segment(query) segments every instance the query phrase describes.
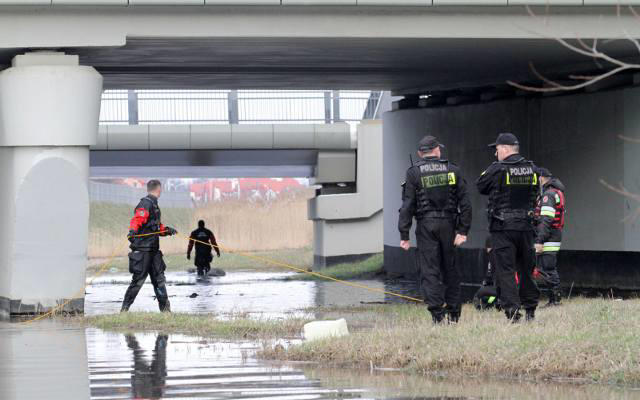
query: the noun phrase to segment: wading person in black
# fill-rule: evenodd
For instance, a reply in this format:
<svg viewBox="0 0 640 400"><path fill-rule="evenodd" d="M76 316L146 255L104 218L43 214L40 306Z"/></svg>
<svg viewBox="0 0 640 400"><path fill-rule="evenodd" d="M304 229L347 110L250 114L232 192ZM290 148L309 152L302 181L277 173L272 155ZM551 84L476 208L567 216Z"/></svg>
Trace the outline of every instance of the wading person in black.
<svg viewBox="0 0 640 400"><path fill-rule="evenodd" d="M132 280L126 292L120 312L125 312L129 310L146 279L149 274L159 305L160 311L170 312L170 305L166 289L164 272L166 268L162 253L159 248L159 236L170 236L176 234L176 230L170 227L165 227L161 222L161 214L158 201L162 191L162 184L157 180L150 180L147 184L148 195L140 200L134 211L134 215L130 223L129 238L131 251L129 255L129 270L133 275Z"/></svg>
<svg viewBox="0 0 640 400"><path fill-rule="evenodd" d="M218 257L220 257L220 251L213 233L211 230L205 228L205 222L201 219L198 223L198 228L191 233L189 242L187 252L187 259L191 259L191 252L195 244L196 253L195 256L194 264L197 268L197 274L200 276L207 275L211 268L210 264L213 260L212 249L216 251Z"/></svg>
<svg viewBox="0 0 640 400"><path fill-rule="evenodd" d="M421 287L425 301L435 323L440 323L446 315L450 322L456 322L460 319L461 307L460 273L454 261L454 249L466 241L472 218L472 210L466 187L466 183L457 165L441 158L441 144L432 136L427 136L420 140L418 154L420 160L408 169L403 187L402 206L399 212L399 221L398 226L401 238L400 246L405 250L410 250L409 234L413 218L416 217L417 259L420 270Z"/></svg>
<svg viewBox="0 0 640 400"><path fill-rule="evenodd" d="M500 291L500 303L510 321L517 322L521 317L520 309L524 308L527 320L534 320L539 297L539 291L532 278L535 260L533 214L538 190L538 178L535 165L519 154L519 143L515 135L503 132L490 147L495 148L498 161L494 162L477 180L477 186L480 193L489 196L488 208L489 228L491 236L492 250L496 269L495 274Z"/></svg>

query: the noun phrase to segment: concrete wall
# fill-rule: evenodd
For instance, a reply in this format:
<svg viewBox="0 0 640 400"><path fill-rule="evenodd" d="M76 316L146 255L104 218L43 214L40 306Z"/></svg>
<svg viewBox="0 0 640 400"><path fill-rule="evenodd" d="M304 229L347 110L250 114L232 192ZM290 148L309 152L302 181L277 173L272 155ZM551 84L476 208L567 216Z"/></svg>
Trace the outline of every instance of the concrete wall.
<svg viewBox="0 0 640 400"><path fill-rule="evenodd" d="M378 162L382 155L382 126L380 121L363 121L358 127L357 166L356 193L324 194L309 200L309 217L314 223L314 267L324 267L342 262L356 260L382 251L382 188L382 164Z"/></svg>
<svg viewBox="0 0 640 400"><path fill-rule="evenodd" d="M567 185L567 218L563 249L573 251L625 252L640 251L640 227L637 222L625 224L621 220L636 208L636 204L604 187L599 180L604 180L612 184L624 184L629 190L640 193L639 172L640 143L626 142L617 137L622 134L640 138L640 119L636 110L640 104L640 88L604 92L532 99L515 99L479 104L388 112L384 116L384 179L386 183L384 195L384 238L387 267L393 269L394 264L404 264L404 270L412 270L411 258L394 251L400 241L397 226L397 211L400 206L400 186L409 163L409 153L415 154L416 143L425 134L435 134L447 147L444 156L459 164L470 188L473 207L473 223L466 249L477 249L483 246L487 234L486 198L480 196L475 187L475 179L494 159L493 152L485 146L494 140L499 131L512 131L520 138L522 154L534 160L537 164L548 168Z"/></svg>

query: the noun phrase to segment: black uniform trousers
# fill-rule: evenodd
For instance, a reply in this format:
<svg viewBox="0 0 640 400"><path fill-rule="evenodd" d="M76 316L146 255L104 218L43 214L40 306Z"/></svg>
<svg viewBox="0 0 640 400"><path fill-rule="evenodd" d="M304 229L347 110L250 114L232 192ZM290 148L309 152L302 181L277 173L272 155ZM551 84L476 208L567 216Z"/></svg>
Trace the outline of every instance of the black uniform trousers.
<svg viewBox="0 0 640 400"><path fill-rule="evenodd" d="M155 294L159 304L160 311L164 311L169 309L169 302L166 287L166 282L164 273L166 266L163 259L163 253L159 250L154 250L150 251L136 251L129 253L129 270L133 275L132 280L125 294L122 307L127 309L131 306L147 278L149 275L153 285Z"/></svg>
<svg viewBox="0 0 640 400"><path fill-rule="evenodd" d="M553 290L558 290L560 286L560 278L558 273L557 264L557 258L558 252L544 252L537 256L537 266L540 277L542 281L546 288Z"/></svg>
<svg viewBox="0 0 640 400"><path fill-rule="evenodd" d="M197 275L203 275L209 272L211 268L210 264L213 258L211 250L209 249L205 251L201 251L199 252L196 247L196 253L194 263L197 268Z"/></svg>
<svg viewBox="0 0 640 400"><path fill-rule="evenodd" d="M537 307L539 298L539 291L532 277L535 259L534 238L534 231L527 231L504 230L491 232L493 259L495 263L496 282L500 290L500 303L510 319L521 308L532 310Z"/></svg>
<svg viewBox="0 0 640 400"><path fill-rule="evenodd" d="M455 232L455 223L453 218L422 218L418 221L416 230L417 246L417 259L420 271L421 287L428 309L436 319L441 319L446 312L459 316L461 308L461 291L460 287L461 277L454 261L455 250L454 246Z"/></svg>

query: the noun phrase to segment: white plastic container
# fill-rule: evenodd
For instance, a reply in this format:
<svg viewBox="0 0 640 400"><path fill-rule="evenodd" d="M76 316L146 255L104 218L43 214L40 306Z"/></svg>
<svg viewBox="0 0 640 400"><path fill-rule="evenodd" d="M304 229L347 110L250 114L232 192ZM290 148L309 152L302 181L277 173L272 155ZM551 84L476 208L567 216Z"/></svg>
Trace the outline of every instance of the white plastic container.
<svg viewBox="0 0 640 400"><path fill-rule="evenodd" d="M331 337L337 337L349 335L347 323L345 319L340 319L333 321L316 321L305 324L303 330L305 339L309 341Z"/></svg>

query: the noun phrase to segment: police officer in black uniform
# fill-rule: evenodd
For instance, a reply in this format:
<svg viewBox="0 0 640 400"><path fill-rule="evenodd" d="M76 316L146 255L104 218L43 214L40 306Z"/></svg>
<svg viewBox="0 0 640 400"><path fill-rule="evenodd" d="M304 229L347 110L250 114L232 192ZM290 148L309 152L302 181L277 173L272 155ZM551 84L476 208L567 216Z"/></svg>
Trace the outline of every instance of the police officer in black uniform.
<svg viewBox="0 0 640 400"><path fill-rule="evenodd" d="M495 143L488 146L496 148L497 160L477 179L477 186L481 194L489 196L488 213L494 263L495 262L497 283L500 288L500 302L507 316L511 321L517 322L521 317L520 309L524 308L527 320L534 320L540 292L532 279L535 258L534 241L533 213L538 190L538 178L535 165L519 154L519 142L515 135L508 133L501 133Z"/></svg>
<svg viewBox="0 0 640 400"><path fill-rule="evenodd" d="M421 159L407 170L403 191L403 203L399 213L399 221L398 226L401 238L401 247L405 250L409 250L409 234L413 217L417 220L416 236L417 240L417 254L420 271L421 286L425 301L435 323L440 323L447 314L449 322L458 322L461 311L460 284L461 276L454 262L454 249L464 243L471 224L472 210L464 179L457 165L441 158L441 145L434 136L426 136L420 141L418 155Z"/></svg>
<svg viewBox="0 0 640 400"><path fill-rule="evenodd" d="M147 184L148 195L140 200L134 211L134 215L130 222L129 238L131 251L129 255L129 270L133 275L132 280L126 292L122 305L121 312L125 312L129 310L148 275L150 276L159 305L160 311L170 312L170 305L166 289L164 272L166 268L162 253L159 249L159 236L170 236L176 234L176 230L170 227L165 227L161 222L161 214L158 201L162 191L162 184L157 180L150 180Z"/></svg>
<svg viewBox="0 0 640 400"><path fill-rule="evenodd" d="M218 257L220 257L220 250L213 232L205 227L205 221L201 220L198 223L198 229L191 232L190 238L195 240L189 240L187 252L187 259L191 259L191 252L195 244L196 251L194 263L197 268L197 273L200 277L206 274L210 271L210 264L213 259L212 252L213 248L216 252Z"/></svg>

